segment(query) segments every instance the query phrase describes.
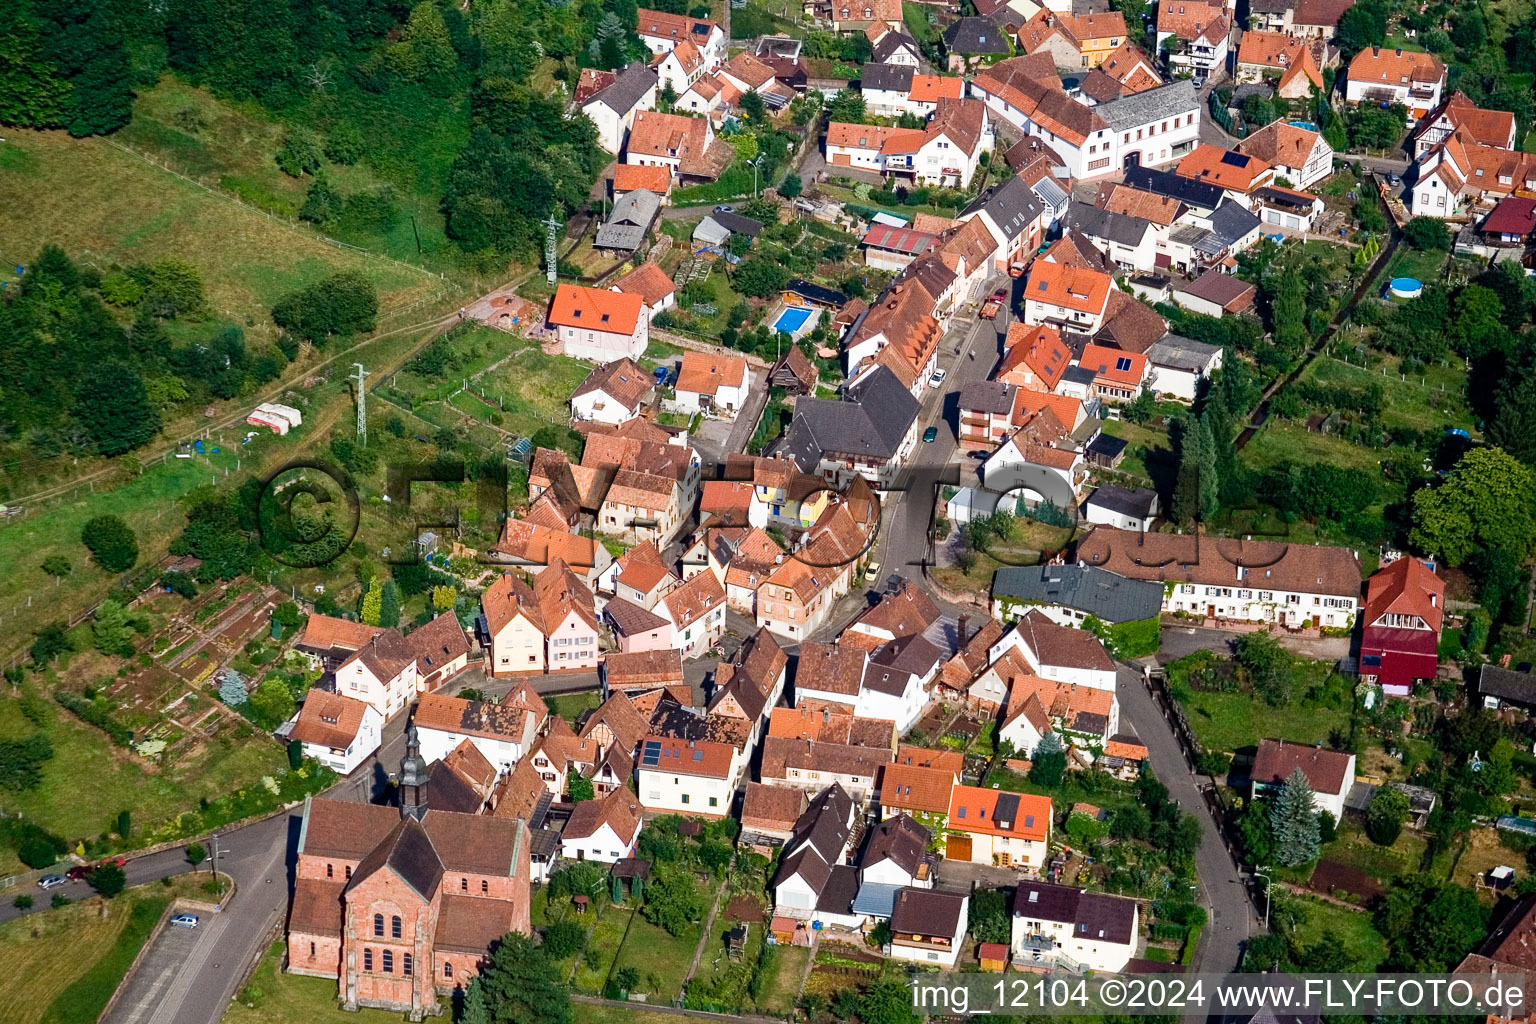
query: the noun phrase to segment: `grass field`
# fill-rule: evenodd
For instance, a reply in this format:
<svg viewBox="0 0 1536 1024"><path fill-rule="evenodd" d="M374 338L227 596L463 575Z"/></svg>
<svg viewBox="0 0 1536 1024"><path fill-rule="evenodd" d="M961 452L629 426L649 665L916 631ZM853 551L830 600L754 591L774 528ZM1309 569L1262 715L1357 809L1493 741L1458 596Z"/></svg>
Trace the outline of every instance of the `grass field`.
<svg viewBox="0 0 1536 1024"><path fill-rule="evenodd" d="M93 1024L166 907L176 895L192 895L199 889L196 876L181 876L169 887L159 883L131 888L112 901L92 899L22 917L0 925L0 955L6 966L0 973L0 1019L10 1024Z"/></svg>
<svg viewBox="0 0 1536 1024"><path fill-rule="evenodd" d="M640 990L655 1000L669 1000L679 993L697 947L702 930L701 925L695 925L677 937L637 916L632 921L626 938L614 963L615 969L632 965L640 974Z"/></svg>
<svg viewBox="0 0 1536 1024"><path fill-rule="evenodd" d="M631 909L609 906L605 907L590 933L586 948L578 962L572 981L573 990L600 995L635 912ZM593 962L587 962L590 954Z"/></svg>
<svg viewBox="0 0 1536 1024"><path fill-rule="evenodd" d="M280 941L270 947L247 987L240 995L247 1001L234 1001L221 1019L223 1024L387 1024L397 1024L402 1018L401 1014L369 1009L346 1013L337 1006L337 981L283 974L280 969L284 946Z"/></svg>
<svg viewBox="0 0 1536 1024"><path fill-rule="evenodd" d="M770 977L763 982L757 1004L758 1012L779 1015L790 1012L799 994L799 986L811 953L809 947L779 946Z"/></svg>
<svg viewBox="0 0 1536 1024"><path fill-rule="evenodd" d="M53 722L47 730L55 755L44 765L42 785L32 790L5 793L6 811L22 813L70 841L107 830L118 811L131 809L136 830L197 806L200 797L217 798L286 767L286 752L276 743L257 735L245 741L215 742L198 755L176 764L171 772L156 775L112 745L104 733L81 722L61 708L53 707ZM0 740L31 736L37 730L21 715L19 699L0 696Z"/></svg>
<svg viewBox="0 0 1536 1024"><path fill-rule="evenodd" d="M104 269L114 264L174 258L191 263L202 275L210 304L219 313L249 327L268 324L269 307L283 295L340 270L359 270L379 287L382 309L398 306L428 294L442 284L435 275L384 262L331 245L307 231L269 217L177 177L101 139L73 139L61 132L16 131L8 132L0 153L0 190L8 199L0 208L0 238L5 239L2 257L9 263L30 263L43 243L55 242L76 258Z"/></svg>
<svg viewBox="0 0 1536 1024"><path fill-rule="evenodd" d="M1260 739L1271 737L1306 743L1326 741L1332 729L1348 727L1348 714L1332 707L1306 705L1299 699L1291 704L1275 707L1248 693L1192 692L1180 698L1189 721L1204 747L1220 751L1233 751L1256 746Z"/></svg>
<svg viewBox="0 0 1536 1024"><path fill-rule="evenodd" d="M1426 840L1418 834L1405 829L1392 847L1378 846L1365 835L1363 829L1351 819L1347 818L1338 825L1336 841L1324 846L1321 857L1358 868L1376 878L1385 880L1418 871L1427 845Z"/></svg>
<svg viewBox="0 0 1536 1024"><path fill-rule="evenodd" d="M565 719L574 726L577 720L583 712L598 707L601 700L600 691L587 691L579 693L555 696L546 699L546 703L552 703L556 714Z"/></svg>
<svg viewBox="0 0 1536 1024"><path fill-rule="evenodd" d="M1298 911L1298 921L1291 933L1294 941L1303 948L1309 947L1329 932L1340 939L1352 962L1349 969L1365 972L1373 972L1386 957L1386 942L1374 927L1369 913L1347 909L1315 900L1297 897L1292 900Z"/></svg>
<svg viewBox="0 0 1536 1024"><path fill-rule="evenodd" d="M1402 426L1424 431L1458 427L1476 434L1476 419L1464 398L1465 375L1446 367L1436 367L1440 372L1413 373L1406 381L1396 372L1396 360L1382 362L1382 367L1368 370L1332 359L1318 358L1307 370L1304 377L1330 386L1360 388L1375 384L1382 388L1384 399L1382 425L1388 428Z"/></svg>
<svg viewBox="0 0 1536 1024"><path fill-rule="evenodd" d="M1413 277L1426 284L1439 278L1441 269L1448 255L1443 251L1421 251L1403 243L1394 254L1380 280L1383 287L1395 277Z"/></svg>
<svg viewBox="0 0 1536 1024"><path fill-rule="evenodd" d="M1241 453L1243 461L1252 468L1262 470L1281 463L1306 464L1314 462L1326 462L1347 469L1365 471L1379 477L1384 454L1351 443L1336 436L1309 432L1303 423L1283 420L1277 417L1272 417Z"/></svg>

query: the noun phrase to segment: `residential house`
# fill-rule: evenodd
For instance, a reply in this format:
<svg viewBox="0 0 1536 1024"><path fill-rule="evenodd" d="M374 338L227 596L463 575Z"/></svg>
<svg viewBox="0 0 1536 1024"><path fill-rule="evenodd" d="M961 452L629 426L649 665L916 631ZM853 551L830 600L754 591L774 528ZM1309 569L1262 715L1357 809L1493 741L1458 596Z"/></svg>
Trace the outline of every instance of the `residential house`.
<svg viewBox="0 0 1536 1024"><path fill-rule="evenodd" d="M1335 51L1324 41L1316 38L1306 39L1293 34L1256 29L1243 34L1236 61L1236 78L1239 82L1256 83L1266 79L1274 80L1276 93L1281 99L1307 100L1314 89L1323 93L1325 82L1321 68L1333 65Z"/></svg>
<svg viewBox="0 0 1536 1024"><path fill-rule="evenodd" d="M660 55L666 54L685 41L694 44L712 68L724 61L728 41L724 32L716 22L641 7L638 11L637 35L653 54Z"/></svg>
<svg viewBox="0 0 1536 1024"><path fill-rule="evenodd" d="M1478 108L1463 91L1458 90L1450 95L1439 107L1422 119L1411 134L1412 154L1415 159L1421 159L1458 130L1463 131L1468 138L1480 145L1497 149L1514 150L1517 136L1515 116L1507 111Z"/></svg>
<svg viewBox="0 0 1536 1024"><path fill-rule="evenodd" d="M947 818L952 790L959 781L960 773L950 768L933 767L903 763L899 760L883 768L879 785L880 815L883 820L898 816L907 816L933 829L943 829Z"/></svg>
<svg viewBox="0 0 1536 1024"><path fill-rule="evenodd" d="M696 45L685 38L664 54L653 58L652 63L663 91L670 87L675 95L681 96L689 92L690 88L711 70L709 63Z"/></svg>
<svg viewBox="0 0 1536 1024"><path fill-rule="evenodd" d="M336 693L369 703L387 720L406 708L420 690L417 653L395 629L385 629L371 637L335 670Z"/></svg>
<svg viewBox="0 0 1536 1024"><path fill-rule="evenodd" d="M539 604L544 631L547 641L546 664L549 672L596 670L601 656L599 628L594 596L579 576L561 561L555 560L534 578L532 589Z"/></svg>
<svg viewBox="0 0 1536 1024"><path fill-rule="evenodd" d="M680 650L651 650L637 653L609 652L605 657L601 675L605 693L634 696L663 688L685 706L693 705L692 691L685 679Z"/></svg>
<svg viewBox="0 0 1536 1024"><path fill-rule="evenodd" d="M537 709L528 708L525 701L494 703L436 694L424 694L418 702L412 721L428 764L445 758L467 740L498 772L504 774L530 752L546 717L541 700Z"/></svg>
<svg viewBox="0 0 1536 1024"><path fill-rule="evenodd" d="M1045 864L1052 813L1051 798L1030 794L1022 794L971 786L956 786L952 792L943 857L950 860L1015 868L1033 878Z"/></svg>
<svg viewBox="0 0 1536 1024"><path fill-rule="evenodd" d="M845 629L838 642L838 648L847 646L873 650L894 639L923 634L940 621L941 612L926 591L910 579L898 577L894 588L887 591L876 604L861 614Z"/></svg>
<svg viewBox="0 0 1536 1024"><path fill-rule="evenodd" d="M897 891L891 915L891 955L893 959L952 967L956 964L968 927L969 895L906 887Z"/></svg>
<svg viewBox="0 0 1536 1024"><path fill-rule="evenodd" d="M888 753L896 749L896 731L894 721L853 717L847 708L832 710L839 705L820 700L808 700L795 707L775 707L770 712L768 736L872 748Z"/></svg>
<svg viewBox="0 0 1536 1024"><path fill-rule="evenodd" d="M765 849L781 846L793 836L795 824L807 808L808 800L804 791L750 781L746 785L741 814L741 842L756 848Z"/></svg>
<svg viewBox="0 0 1536 1024"><path fill-rule="evenodd" d="M632 438L589 435L583 454L583 468L600 471L611 480L595 517L596 531L641 543L647 541L663 547L678 533L692 509L698 490L701 461L697 453L685 443L662 443Z"/></svg>
<svg viewBox="0 0 1536 1024"><path fill-rule="evenodd" d="M927 852L933 833L908 815L898 814L876 824L859 859L859 889L853 904L853 911L868 919L889 919L900 898L899 893L909 887L918 891L933 889L938 858Z"/></svg>
<svg viewBox="0 0 1536 1024"><path fill-rule="evenodd" d="M1217 268L1226 270L1235 266L1235 257L1259 240L1262 233L1262 223L1257 215L1235 200L1228 198L1222 200L1203 226L1193 215L1188 223L1180 226L1169 234L1168 247L1169 267L1193 276L1203 270Z"/></svg>
<svg viewBox="0 0 1536 1024"><path fill-rule="evenodd" d="M1411 556L1402 556L1390 562L1366 581L1359 665L1359 675L1363 681L1380 683L1386 695L1408 697L1416 680L1435 678L1438 670L1438 644L1444 616L1445 583L1430 564Z"/></svg>
<svg viewBox="0 0 1536 1024"><path fill-rule="evenodd" d="M761 628L746 641L730 661L722 661L714 676L715 691L709 706L709 715L713 718L723 717L739 719L748 726L748 754L761 738L770 717L769 713L783 696L788 658L770 632Z"/></svg>
<svg viewBox="0 0 1536 1024"><path fill-rule="evenodd" d="M652 388L652 378L633 360L626 357L605 363L594 370L572 394L570 401L572 420L601 422L616 425L633 418L638 414Z"/></svg>
<svg viewBox="0 0 1536 1024"><path fill-rule="evenodd" d="M1023 614L1014 626L997 641L988 654L993 662L1009 649L1017 649L1032 672L1047 679L1113 692L1116 684L1114 662L1100 641L1089 631L1057 624L1041 610L1032 608Z"/></svg>
<svg viewBox="0 0 1536 1024"><path fill-rule="evenodd" d="M1335 37L1340 18L1353 5L1352 0L1297 0L1288 28L1307 38L1331 40Z"/></svg>
<svg viewBox="0 0 1536 1024"><path fill-rule="evenodd" d="M849 592L868 554L879 514L879 505L861 478L855 478L845 494L829 505L810 532L804 547L778 564L758 589L757 624L796 641L815 632L828 616L839 598Z"/></svg>
<svg viewBox="0 0 1536 1024"><path fill-rule="evenodd" d="M1140 905L1137 900L1078 888L1035 881L1021 881L1016 887L1013 905L1012 952L1016 967L1046 969L1061 967L1077 972L1087 971L1122 972L1136 953L1139 942Z"/></svg>
<svg viewBox="0 0 1536 1024"><path fill-rule="evenodd" d="M452 610L441 613L428 622L411 631L405 638L407 647L416 655L417 688L419 693L431 692L464 670L468 665L469 639Z"/></svg>
<svg viewBox="0 0 1536 1024"><path fill-rule="evenodd" d="M511 572L504 572L481 596L481 615L487 639L493 677L524 673L543 673L546 667L544 622L541 607L531 587Z"/></svg>
<svg viewBox="0 0 1536 1024"><path fill-rule="evenodd" d="M820 789L794 824L790 838L785 842L779 858L778 868L770 884L774 894L774 915L808 923L823 920L826 915L833 920L850 915L852 901L858 885L857 871L845 863L852 836L855 804L849 794L836 784Z"/></svg>
<svg viewBox="0 0 1536 1024"><path fill-rule="evenodd" d="M973 382L965 386L959 397L959 445L971 450L990 449L1003 441L1013 429L1013 413L1016 403L1016 386L999 380Z"/></svg>
<svg viewBox="0 0 1536 1024"><path fill-rule="evenodd" d="M646 189L659 197L664 205L669 204L672 185L672 177L669 167L651 167L621 163L615 165L611 186L613 199L617 199L630 191L641 188Z"/></svg>
<svg viewBox="0 0 1536 1024"><path fill-rule="evenodd" d="M1459 129L1417 163L1417 178L1412 183L1410 210L1416 216L1462 219L1470 217L1472 207L1496 203L1515 194L1536 191L1536 155L1480 145L1464 129Z"/></svg>
<svg viewBox="0 0 1536 1024"><path fill-rule="evenodd" d="M644 810L635 795L626 788L618 788L602 797L577 803L561 833L561 856L568 861L592 861L611 864L632 854L641 831Z"/></svg>
<svg viewBox="0 0 1536 1024"><path fill-rule="evenodd" d="M761 96L769 109L783 108L795 95L795 90L779 81L774 67L765 61L745 52L734 54L720 70L719 77L733 86L742 94L755 93Z"/></svg>
<svg viewBox="0 0 1536 1024"><path fill-rule="evenodd" d="M794 705L849 715L856 714L868 662L868 651L856 645L805 641L802 645L797 667Z"/></svg>
<svg viewBox="0 0 1536 1024"><path fill-rule="evenodd" d="M304 757L313 758L343 776L348 775L371 756L380 746L384 716L374 706L361 700L313 687L308 692L288 736L289 740L302 743Z"/></svg>
<svg viewBox="0 0 1536 1024"><path fill-rule="evenodd" d="M508 519L504 521L501 537L486 554L498 557L509 565L533 569L546 565L558 558L577 571L587 580L595 580L600 573L612 563L612 557L605 547L591 538L568 532L568 528L557 529L525 519Z"/></svg>
<svg viewBox="0 0 1536 1024"><path fill-rule="evenodd" d="M597 589L601 592L630 602L648 610L653 609L658 601L681 582L663 559L654 542L645 541L632 548L613 563L598 578Z"/></svg>
<svg viewBox="0 0 1536 1024"><path fill-rule="evenodd" d="M1370 47L1358 53L1350 62L1346 77L1345 99L1351 103L1398 104L1408 109L1408 125L1413 126L1440 105L1447 74L1446 66L1432 53Z"/></svg>
<svg viewBox="0 0 1536 1024"><path fill-rule="evenodd" d="M770 736L763 740L760 781L766 784L816 792L835 782L861 807L869 802L883 766L891 762L894 752L890 749L817 740Z"/></svg>
<svg viewBox="0 0 1536 1024"><path fill-rule="evenodd" d="M927 705L929 684L937 673L944 656L942 650L920 635L908 635L888 642L873 652L864 668L855 714L860 717L895 720L898 732L905 733L914 725ZM802 659L808 643L802 646Z"/></svg>
<svg viewBox="0 0 1536 1024"><path fill-rule="evenodd" d="M656 607L656 614L672 623L678 647L684 659L698 657L714 646L724 632L725 608L725 590L713 573L699 573L667 594Z"/></svg>
<svg viewBox="0 0 1536 1024"><path fill-rule="evenodd" d="M796 402L793 419L781 448L802 472L814 474L840 486L859 475L876 487L887 487L901 471L916 445L918 401L886 365L877 366L870 375L853 385L840 400L805 397Z"/></svg>
<svg viewBox="0 0 1536 1024"><path fill-rule="evenodd" d="M1031 267L1024 291L1024 321L1033 324L1043 324L1080 333L1093 333L1103 324L1110 292L1115 289L1113 279L1107 274L1038 259Z"/></svg>
<svg viewBox="0 0 1536 1024"><path fill-rule="evenodd" d="M1012 177L984 191L959 214L962 221L977 219L987 228L993 242L992 265L996 270L1009 271L1023 265L1040 244L1045 227L1046 210L1035 190L1018 177Z"/></svg>
<svg viewBox="0 0 1536 1024"><path fill-rule="evenodd" d="M709 354L695 351L684 351L675 388L675 404L678 411L687 414L702 412L729 417L741 411L752 386L752 378L745 359L738 356Z"/></svg>
<svg viewBox="0 0 1536 1024"><path fill-rule="evenodd" d="M951 22L942 33L947 55L947 69L954 72L963 72L970 66L1008 56L1012 49L1007 34L992 19L976 16L962 16Z"/></svg>
<svg viewBox="0 0 1536 1024"><path fill-rule="evenodd" d="M1100 750L1119 729L1119 708L1115 693L1111 690L1046 679L1026 674L1010 674L1008 702L998 732L999 738L1008 740L1017 751L1034 751L1046 734L1055 733L1064 744L1080 749Z"/></svg>
<svg viewBox="0 0 1536 1024"><path fill-rule="evenodd" d="M647 810L710 818L721 818L730 814L733 794L745 762L736 748L727 743L669 737L652 734L642 739L640 757L636 766L639 795Z"/></svg>
<svg viewBox="0 0 1536 1024"><path fill-rule="evenodd" d="M1077 365L1093 373L1093 394L1104 402L1113 403L1129 402L1139 396L1148 370L1147 358L1142 354L1092 344L1085 346Z"/></svg>
<svg viewBox="0 0 1536 1024"><path fill-rule="evenodd" d="M1251 771L1253 798L1275 794L1298 769L1313 789L1314 807L1331 814L1335 821L1341 821L1350 791L1355 783L1356 756L1352 753L1324 749L1320 742L1316 745L1267 738L1260 740Z"/></svg>
<svg viewBox="0 0 1536 1024"><path fill-rule="evenodd" d="M1232 26L1226 9L1223 5L1205 3L1200 0L1161 0L1156 11L1157 45L1160 52L1164 51L1167 40L1173 40L1172 48L1167 50L1170 69L1175 73L1189 71L1196 84L1202 84L1210 77L1225 74Z"/></svg>
<svg viewBox="0 0 1536 1024"><path fill-rule="evenodd" d="M1044 565L1024 567L1002 567L995 572L992 584L992 612L1001 621L1012 622L1028 610L1037 610L1059 625L1080 628L1090 615L1109 625L1158 618L1163 598L1158 585L1147 581L1130 580L1089 566L1071 565Z"/></svg>
<svg viewBox="0 0 1536 1024"><path fill-rule="evenodd" d="M1146 488L1129 489L1109 484L1098 486L1083 504L1084 518L1091 523L1111 526L1126 530L1150 531L1160 512L1160 504L1156 491Z"/></svg>
<svg viewBox="0 0 1536 1024"><path fill-rule="evenodd" d="M616 279L611 286L612 290L630 294L637 294L642 298L647 318L654 318L657 313L676 307L675 285L654 260L648 260Z"/></svg>
<svg viewBox="0 0 1536 1024"><path fill-rule="evenodd" d="M1116 81L1121 86L1121 96L1147 90L1165 84L1155 64L1139 47L1128 39L1099 63L1098 70Z"/></svg>
<svg viewBox="0 0 1536 1024"><path fill-rule="evenodd" d="M614 202L607 218L599 227L593 241L594 248L623 253L632 253L643 245L660 211L661 203L659 197L645 189L634 189Z"/></svg>
<svg viewBox="0 0 1536 1024"><path fill-rule="evenodd" d="M883 172L911 180L920 185L968 188L977 170L982 152L989 147L990 132L985 106L976 100L935 97L933 116L919 137L899 135L888 139L882 148Z"/></svg>
<svg viewBox="0 0 1536 1024"><path fill-rule="evenodd" d="M1511 246L1525 246L1536 231L1536 199L1520 197L1509 197L1500 201L1478 228L1486 241L1496 245Z"/></svg>
<svg viewBox="0 0 1536 1024"><path fill-rule="evenodd" d="M868 29L882 27L894 30L903 30L905 24L898 0L831 0L829 13L834 32L864 32Z"/></svg>
<svg viewBox="0 0 1536 1024"><path fill-rule="evenodd" d="M1285 179L1291 188L1305 189L1332 174L1334 152L1320 133L1296 126L1280 119L1253 133L1238 143L1235 151L1268 164L1274 169L1276 180Z"/></svg>
<svg viewBox="0 0 1536 1024"><path fill-rule="evenodd" d="M1254 285L1213 269L1205 272L1195 280L1175 287L1172 298L1176 304L1197 313L1215 317L1246 312L1253 308L1257 293Z"/></svg>
<svg viewBox="0 0 1536 1024"><path fill-rule="evenodd" d="M1014 386L1026 390L1049 393L1054 391L1071 364L1072 356L1071 348L1062 340L1061 331L1054 326L1017 321L1009 325L1003 359L994 375L994 381Z"/></svg>
<svg viewBox="0 0 1536 1024"><path fill-rule="evenodd" d="M922 63L921 51L918 42L903 28L892 29L883 24L871 26L869 31L877 34L872 41L872 52L869 64L886 64L918 68Z"/></svg>
<svg viewBox="0 0 1536 1024"><path fill-rule="evenodd" d="M1185 534L1149 534L1099 526L1079 542L1074 555L1077 564L1097 566L1133 579L1154 580L1166 585L1163 612L1185 612L1211 619L1270 622L1292 629L1308 624L1339 630L1353 625L1362 587L1358 557L1348 548L1212 537L1200 532Z"/></svg>
<svg viewBox="0 0 1536 1024"><path fill-rule="evenodd" d="M637 114L625 148L624 163L670 167L675 176L700 180L714 180L731 159L728 144L716 139L709 120L653 111L642 111Z"/></svg>
<svg viewBox="0 0 1536 1024"><path fill-rule="evenodd" d="M608 84L581 101L581 111L597 126L597 143L604 151L616 155L622 151L639 112L654 110L659 79L656 71L643 64L633 63L616 73Z"/></svg>
<svg viewBox="0 0 1536 1024"><path fill-rule="evenodd" d="M1250 205L1249 196L1258 188L1275 183L1275 167L1262 160L1244 153L1225 150L1206 143L1197 146L1178 163L1176 171L1179 175L1212 184L1224 190L1229 198L1245 206Z"/></svg>
<svg viewBox="0 0 1536 1024"><path fill-rule="evenodd" d="M939 244L939 236L907 227L896 227L875 222L860 242L865 254L865 264L872 268L891 271L901 271L925 252Z"/></svg>
<svg viewBox="0 0 1536 1024"><path fill-rule="evenodd" d="M637 360L646 349L649 339L649 318L644 315L644 303L641 296L561 283L556 290L549 316L550 328L562 343L565 355L602 363L621 358Z"/></svg>
<svg viewBox="0 0 1536 1024"><path fill-rule="evenodd" d="M1156 267L1158 230L1152 222L1130 215L1118 213L1079 201L1071 204L1067 216L1067 224L1070 230L1077 232L1096 246L1120 269L1126 271L1151 271Z"/></svg>
<svg viewBox="0 0 1536 1024"><path fill-rule="evenodd" d="M287 919L286 958L289 972L337 980L340 1004L350 1009L369 1007L418 1016L440 1013L456 989L468 984L490 957L490 948L507 932L529 933L530 830L524 821L431 808L427 768L411 742L400 772L402 808L316 798L306 799L297 853L294 890Z"/></svg>
<svg viewBox="0 0 1536 1024"><path fill-rule="evenodd" d="M1276 185L1257 190L1253 195L1254 211L1265 225L1291 232L1310 232L1326 212L1326 207L1321 197Z"/></svg>
<svg viewBox="0 0 1536 1024"><path fill-rule="evenodd" d="M1224 351L1221 347L1171 334L1167 334L1147 350L1146 354L1151 368L1148 386L1161 397L1193 403L1198 395L1203 382L1209 379L1222 365Z"/></svg>

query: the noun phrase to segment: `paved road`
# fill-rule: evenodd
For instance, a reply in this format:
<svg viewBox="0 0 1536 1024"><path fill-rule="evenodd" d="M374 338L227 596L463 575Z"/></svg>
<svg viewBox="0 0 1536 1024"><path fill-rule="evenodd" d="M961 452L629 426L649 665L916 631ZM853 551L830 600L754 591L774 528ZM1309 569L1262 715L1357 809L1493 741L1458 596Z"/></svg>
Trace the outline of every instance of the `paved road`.
<svg viewBox="0 0 1536 1024"><path fill-rule="evenodd" d="M1143 683L1139 669L1123 665L1118 668L1117 694L1121 707L1121 720L1130 726L1148 750L1148 755L1158 778L1168 787L1171 797L1187 812L1199 816L1203 827L1202 841L1196 853L1196 872L1200 902L1208 908L1210 919L1201 939L1192 970L1198 972L1222 972L1234 969L1240 957L1242 944L1252 935L1263 931L1247 897L1242 877L1223 845L1197 785L1197 778L1188 769L1174 732Z"/></svg>

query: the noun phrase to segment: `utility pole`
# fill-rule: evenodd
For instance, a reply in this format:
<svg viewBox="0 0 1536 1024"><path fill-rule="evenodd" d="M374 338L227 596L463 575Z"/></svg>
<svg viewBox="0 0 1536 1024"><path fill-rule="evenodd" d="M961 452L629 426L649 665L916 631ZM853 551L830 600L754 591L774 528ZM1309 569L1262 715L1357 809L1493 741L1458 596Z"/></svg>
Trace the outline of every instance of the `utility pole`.
<svg viewBox="0 0 1536 1024"><path fill-rule="evenodd" d="M365 396L366 396L365 378L370 375L364 368L363 363L353 363L355 372L352 378L356 384L356 399L357 403L356 420L356 433L359 446L365 448L367 443L366 412Z"/></svg>
<svg viewBox="0 0 1536 1024"><path fill-rule="evenodd" d="M548 219L542 223L546 230L545 260L547 283L552 286L556 284L557 278L557 245L558 233L562 225L552 211Z"/></svg>
<svg viewBox="0 0 1536 1024"><path fill-rule="evenodd" d="M1268 926L1270 912L1271 894L1271 888L1272 880L1270 876L1259 870L1254 870L1253 875L1257 878L1264 878L1266 883L1264 889L1266 900L1264 919L1264 927L1267 932Z"/></svg>

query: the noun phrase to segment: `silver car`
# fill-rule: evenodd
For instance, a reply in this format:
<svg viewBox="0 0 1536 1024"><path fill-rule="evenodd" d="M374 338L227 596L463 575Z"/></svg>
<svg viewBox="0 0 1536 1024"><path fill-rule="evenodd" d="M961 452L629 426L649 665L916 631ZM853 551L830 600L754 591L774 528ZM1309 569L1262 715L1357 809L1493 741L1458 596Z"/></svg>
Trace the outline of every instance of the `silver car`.
<svg viewBox="0 0 1536 1024"><path fill-rule="evenodd" d="M42 877L38 882L39 887L45 890L51 889L65 884L68 880L64 875L52 874Z"/></svg>
<svg viewBox="0 0 1536 1024"><path fill-rule="evenodd" d="M198 927L199 919L197 915L191 914L178 914L173 916L169 920L169 924L177 927L194 928Z"/></svg>

